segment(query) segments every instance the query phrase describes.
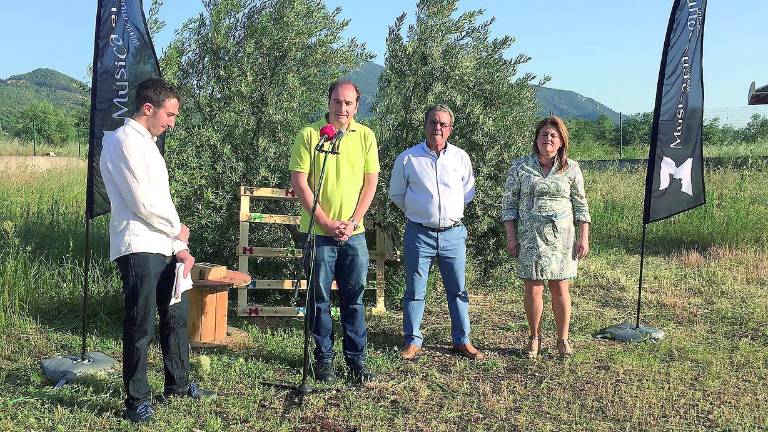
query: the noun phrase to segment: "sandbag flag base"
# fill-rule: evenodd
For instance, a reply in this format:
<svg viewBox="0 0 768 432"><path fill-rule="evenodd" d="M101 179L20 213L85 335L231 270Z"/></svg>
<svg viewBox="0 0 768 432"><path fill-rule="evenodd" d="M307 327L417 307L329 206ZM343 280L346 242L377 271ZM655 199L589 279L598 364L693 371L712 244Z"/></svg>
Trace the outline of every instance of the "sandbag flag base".
<svg viewBox="0 0 768 432"><path fill-rule="evenodd" d="M102 353L96 352L89 352L82 356L59 356L42 360L41 365L43 372L48 380L56 383L54 388L60 388L65 384L73 382L79 377L88 374L95 374L112 370L117 365L117 361Z"/></svg>
<svg viewBox="0 0 768 432"><path fill-rule="evenodd" d="M635 342L650 341L654 342L663 339L665 334L662 330L656 328L644 326L636 326L628 322L618 324L601 329L592 336L598 339L605 339L614 340L622 342Z"/></svg>
<svg viewBox="0 0 768 432"><path fill-rule="evenodd" d="M642 292L645 240L647 224L643 224L641 248L640 274L639 279L636 315L636 322L633 326L630 322L625 322L604 328L595 333L593 336L598 339L607 339L626 342L658 341L664 337L664 332L656 328L640 325L640 316Z"/></svg>

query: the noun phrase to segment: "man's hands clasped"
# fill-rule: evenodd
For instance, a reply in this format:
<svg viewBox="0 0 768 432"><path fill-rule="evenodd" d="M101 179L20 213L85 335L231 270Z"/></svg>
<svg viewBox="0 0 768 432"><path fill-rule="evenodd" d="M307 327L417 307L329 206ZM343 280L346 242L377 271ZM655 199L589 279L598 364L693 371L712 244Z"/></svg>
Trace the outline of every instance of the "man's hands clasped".
<svg viewBox="0 0 768 432"><path fill-rule="evenodd" d="M323 230L334 238L335 241L343 242L347 241L353 233L355 229L355 225L353 221L346 221L330 220L328 224L322 228Z"/></svg>

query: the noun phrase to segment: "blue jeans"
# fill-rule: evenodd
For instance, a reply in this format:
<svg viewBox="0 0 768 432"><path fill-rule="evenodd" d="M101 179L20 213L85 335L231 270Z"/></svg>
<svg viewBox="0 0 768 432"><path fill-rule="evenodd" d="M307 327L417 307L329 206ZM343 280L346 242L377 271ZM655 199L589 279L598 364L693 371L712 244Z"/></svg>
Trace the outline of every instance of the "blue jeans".
<svg viewBox="0 0 768 432"><path fill-rule="evenodd" d="M352 236L345 242L339 242L328 236L316 235L316 252L314 258L314 274L312 286L314 297L314 303L310 297L308 317L315 344L314 356L317 362L332 362L335 354L333 350L334 338L331 314L331 282L336 279L340 301L340 320L343 333L342 346L346 363L351 367L365 363L365 347L367 340L367 331L365 323L365 309L363 303L363 296L367 278L369 256L364 232Z"/></svg>
<svg viewBox="0 0 768 432"><path fill-rule="evenodd" d="M420 327L424 313L426 290L429 272L433 262L436 258L445 288L448 307L451 320L451 335L453 345L460 345L469 343L470 324L468 310L469 301L465 285L466 245L467 229L462 225L438 233L408 220L404 236L404 251L406 287L403 298L403 329L405 345L412 344L419 346L424 342Z"/></svg>
<svg viewBox="0 0 768 432"><path fill-rule="evenodd" d="M175 271L175 259L161 254L151 253L132 253L115 259L120 272L124 297L123 342L123 380L126 393L125 406L130 409L135 409L140 403L150 401L151 391L147 378L148 345L154 334L156 309L160 318L160 343L163 355L165 385L163 391L175 393L186 391L189 385L189 345L187 331L188 300L184 295L181 302L170 307Z"/></svg>

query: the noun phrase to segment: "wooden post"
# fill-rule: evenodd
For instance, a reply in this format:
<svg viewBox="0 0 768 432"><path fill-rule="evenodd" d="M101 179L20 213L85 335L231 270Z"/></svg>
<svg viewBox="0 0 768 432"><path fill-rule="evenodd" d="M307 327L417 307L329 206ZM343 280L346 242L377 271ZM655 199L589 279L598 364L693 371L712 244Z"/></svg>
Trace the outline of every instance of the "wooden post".
<svg viewBox="0 0 768 432"><path fill-rule="evenodd" d="M249 223L242 220L239 224L239 228L240 240L239 245L240 251L249 246ZM244 194L244 188L241 186L240 209L240 214L246 213L250 211L250 196ZM249 257L244 255L240 255L238 261L238 270L249 275ZM247 306L247 289L242 289L237 291L238 293L238 308L242 308Z"/></svg>
<svg viewBox="0 0 768 432"><path fill-rule="evenodd" d="M385 313L385 272L386 246L386 237L383 231L376 226L376 254L375 258L376 278L376 306L371 312L376 315Z"/></svg>

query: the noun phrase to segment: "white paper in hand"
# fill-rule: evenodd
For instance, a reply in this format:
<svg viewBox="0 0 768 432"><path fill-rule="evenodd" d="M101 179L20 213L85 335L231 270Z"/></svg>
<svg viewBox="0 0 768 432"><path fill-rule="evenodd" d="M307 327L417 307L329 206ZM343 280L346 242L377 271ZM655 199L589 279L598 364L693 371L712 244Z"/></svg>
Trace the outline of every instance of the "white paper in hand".
<svg viewBox="0 0 768 432"><path fill-rule="evenodd" d="M191 273L187 275L186 279L183 275L184 271L184 263L177 263L175 271L175 280L170 305L173 305L180 302L184 292L191 289L193 285L191 277Z"/></svg>

